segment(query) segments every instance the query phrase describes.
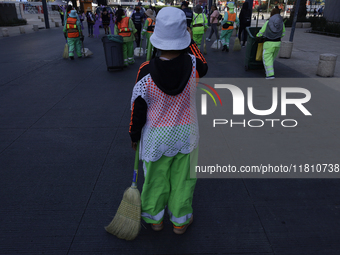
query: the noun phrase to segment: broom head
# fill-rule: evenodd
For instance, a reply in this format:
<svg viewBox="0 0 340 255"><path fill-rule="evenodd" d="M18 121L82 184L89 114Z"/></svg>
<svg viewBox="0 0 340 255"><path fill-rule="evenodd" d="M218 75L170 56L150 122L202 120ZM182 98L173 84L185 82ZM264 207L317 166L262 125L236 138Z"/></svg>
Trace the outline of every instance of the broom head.
<svg viewBox="0 0 340 255"><path fill-rule="evenodd" d="M233 48L233 51L240 51L241 49L241 45L240 41L238 37L236 37Z"/></svg>
<svg viewBox="0 0 340 255"><path fill-rule="evenodd" d="M115 216L109 225L104 228L109 233L114 235L121 239L132 240L136 238L140 230L141 226L141 198L140 193L136 186L132 186L125 191L120 205Z"/></svg>
<svg viewBox="0 0 340 255"><path fill-rule="evenodd" d="M69 56L68 48L68 44L66 43L64 47L63 56L63 58L67 59Z"/></svg>

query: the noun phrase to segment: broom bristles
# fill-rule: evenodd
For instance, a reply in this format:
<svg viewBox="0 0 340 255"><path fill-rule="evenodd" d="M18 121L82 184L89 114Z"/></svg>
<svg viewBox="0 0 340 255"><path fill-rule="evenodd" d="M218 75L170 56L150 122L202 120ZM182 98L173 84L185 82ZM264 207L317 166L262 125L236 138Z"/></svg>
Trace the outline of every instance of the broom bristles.
<svg viewBox="0 0 340 255"><path fill-rule="evenodd" d="M240 51L241 49L241 45L240 41L238 37L236 37L233 48L233 51Z"/></svg>
<svg viewBox="0 0 340 255"><path fill-rule="evenodd" d="M204 40L204 52L202 52L206 55L207 54L206 43Z"/></svg>
<svg viewBox="0 0 340 255"><path fill-rule="evenodd" d="M133 240L138 234L140 230L141 226L141 199L139 190L135 187L129 187L124 193L123 198L115 216L109 225L105 227L105 230L121 239L129 240Z"/></svg>
<svg viewBox="0 0 340 255"><path fill-rule="evenodd" d="M63 58L67 59L69 56L68 48L68 44L66 43L64 47L63 56Z"/></svg>

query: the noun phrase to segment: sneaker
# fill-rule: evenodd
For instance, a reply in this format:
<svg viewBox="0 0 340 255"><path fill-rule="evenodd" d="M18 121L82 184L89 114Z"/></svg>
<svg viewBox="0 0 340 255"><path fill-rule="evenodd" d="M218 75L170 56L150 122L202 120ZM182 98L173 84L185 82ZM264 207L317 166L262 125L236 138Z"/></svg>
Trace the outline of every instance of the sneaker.
<svg viewBox="0 0 340 255"><path fill-rule="evenodd" d="M210 38L206 38L206 41L211 41L211 39Z"/></svg>
<svg viewBox="0 0 340 255"><path fill-rule="evenodd" d="M173 229L174 233L179 234L184 234L186 231L189 225L191 225L193 221L193 215L192 215L188 224L181 226L177 226L173 225Z"/></svg>
<svg viewBox="0 0 340 255"><path fill-rule="evenodd" d="M226 48L226 52L229 52L229 49L227 45Z"/></svg>
<svg viewBox="0 0 340 255"><path fill-rule="evenodd" d="M163 221L159 224L151 224L151 228L155 231L161 231L163 229L164 225L163 226Z"/></svg>
<svg viewBox="0 0 340 255"><path fill-rule="evenodd" d="M270 76L266 77L266 79L275 79L275 77L273 76Z"/></svg>
<svg viewBox="0 0 340 255"><path fill-rule="evenodd" d="M73 60L74 60L74 56L70 56L70 59Z"/></svg>

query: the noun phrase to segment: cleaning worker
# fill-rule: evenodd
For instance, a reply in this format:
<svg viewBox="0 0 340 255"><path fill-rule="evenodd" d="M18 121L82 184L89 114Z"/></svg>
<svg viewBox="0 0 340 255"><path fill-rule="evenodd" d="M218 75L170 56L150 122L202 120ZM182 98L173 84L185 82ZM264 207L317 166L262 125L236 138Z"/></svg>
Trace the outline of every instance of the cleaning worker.
<svg viewBox="0 0 340 255"><path fill-rule="evenodd" d="M202 77L207 73L208 67L204 58L193 41L188 31L185 13L177 7L165 7L158 12L154 33L150 38L152 45L161 50L162 55L142 64L139 69L131 100L131 110L130 135L133 149L137 149L137 143L140 139L140 158L143 162L143 166L145 178L141 195L141 215L144 221L151 224L151 228L155 231L163 230L163 220L166 208L176 234L183 234L193 221L193 210L192 206L193 194L197 179L190 176L190 172L197 164L199 134L195 100L196 94L196 78Z"/></svg>
<svg viewBox="0 0 340 255"><path fill-rule="evenodd" d="M71 10L69 14L63 29L64 35L67 40L69 51L69 58L74 61L74 52L75 50L78 57L78 58L82 58L82 54L81 50L82 46L81 40L82 42L84 39L82 32L81 27L76 10Z"/></svg>
<svg viewBox="0 0 340 255"><path fill-rule="evenodd" d="M122 36L124 41L123 46L123 50L124 66L128 66L129 64L131 65L135 63L134 56L134 42L135 38L134 34L138 31L137 30L134 25L132 20L128 17L126 17L123 9L118 9L116 13L115 33L113 34Z"/></svg>
<svg viewBox="0 0 340 255"><path fill-rule="evenodd" d="M190 27L191 27L192 20L193 18L193 14L192 10L188 7L189 3L187 1L183 1L181 5L181 9L182 9L186 16L187 22L187 26Z"/></svg>
<svg viewBox="0 0 340 255"><path fill-rule="evenodd" d="M274 72L274 61L277 56L278 55L281 43L281 39L285 34L285 28L282 17L279 15L280 11L278 8L274 8L271 12L271 17L265 23L261 29L256 36L259 37L264 37L265 41L263 45L263 62L265 69L266 75L266 79L275 79Z"/></svg>
<svg viewBox="0 0 340 255"><path fill-rule="evenodd" d="M143 21L143 16L140 12L140 7L138 6L134 8L136 12L132 14L132 19L136 29L137 29L136 38L136 43L137 47L140 47L141 36L141 32Z"/></svg>
<svg viewBox="0 0 340 255"><path fill-rule="evenodd" d="M153 51L153 46L150 42L150 38L153 33L155 25L155 16L153 15L153 11L150 9L146 9L148 10L144 13L147 17L147 18L144 24L143 29L141 34L146 37L147 41L146 48L147 56L146 61L149 61L151 58Z"/></svg>
<svg viewBox="0 0 340 255"><path fill-rule="evenodd" d="M208 20L205 14L203 13L202 12L202 8L200 4L195 5L194 14L192 22L192 29L193 39L197 45L198 49L200 49L203 36L208 27Z"/></svg>
<svg viewBox="0 0 340 255"><path fill-rule="evenodd" d="M220 38L223 46L222 48L222 52L223 51L229 52L230 38L233 32L234 28L234 26L235 22L238 27L239 25L239 20L234 11L235 7L233 3L228 3L227 8L227 12L225 13L224 18L222 22L222 30Z"/></svg>

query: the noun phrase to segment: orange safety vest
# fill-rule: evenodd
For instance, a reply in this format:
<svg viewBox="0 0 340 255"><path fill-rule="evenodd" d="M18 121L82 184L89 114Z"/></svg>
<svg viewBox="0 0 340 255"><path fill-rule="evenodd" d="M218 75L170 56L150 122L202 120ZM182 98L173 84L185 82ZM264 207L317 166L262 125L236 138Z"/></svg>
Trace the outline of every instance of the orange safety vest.
<svg viewBox="0 0 340 255"><path fill-rule="evenodd" d="M234 23L236 20L236 13L230 14L228 10L227 14L228 12L228 21L230 21ZM230 26L227 28L223 28L223 27L222 25L222 30L230 30L234 29L234 26Z"/></svg>
<svg viewBox="0 0 340 255"><path fill-rule="evenodd" d="M123 37L127 37L131 36L131 31L132 31L129 27L129 17L124 17L120 22L119 21L117 25L118 29L118 35L122 36Z"/></svg>
<svg viewBox="0 0 340 255"><path fill-rule="evenodd" d="M79 37L79 31L76 24L77 20L77 18L74 18L71 17L67 18L67 24L66 26L67 30L67 34L69 38L74 38Z"/></svg>
<svg viewBox="0 0 340 255"><path fill-rule="evenodd" d="M149 33L153 33L154 31L155 23L151 18L147 18L148 22L148 26L147 31Z"/></svg>

